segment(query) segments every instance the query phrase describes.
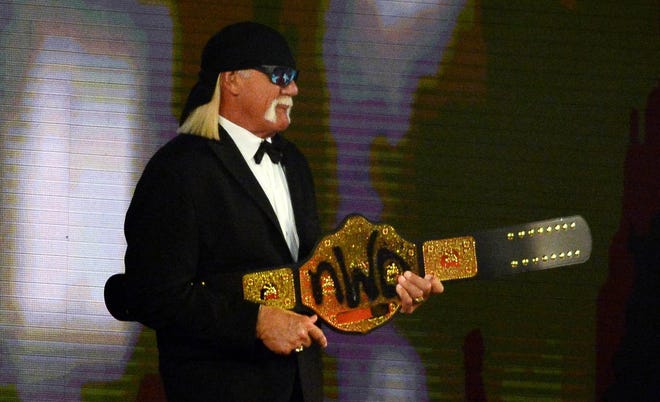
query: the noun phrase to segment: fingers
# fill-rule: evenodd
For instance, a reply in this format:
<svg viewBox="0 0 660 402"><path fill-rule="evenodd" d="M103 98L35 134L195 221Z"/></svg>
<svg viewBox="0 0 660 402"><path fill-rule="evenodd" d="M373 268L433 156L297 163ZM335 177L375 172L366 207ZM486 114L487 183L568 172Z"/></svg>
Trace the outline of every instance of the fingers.
<svg viewBox="0 0 660 402"><path fill-rule="evenodd" d="M323 348L327 347L328 342L326 337L321 328L314 324L318 319L318 315L308 316L296 314L300 328L297 334L298 336L296 345L300 345L293 349L297 352L301 352L303 347L310 347L313 343L317 343Z"/></svg>
<svg viewBox="0 0 660 402"><path fill-rule="evenodd" d="M444 288L440 280L433 275L427 275L423 278L407 270L403 275L399 276L396 290L401 300L401 312L410 314L433 294L442 293Z"/></svg>
<svg viewBox="0 0 660 402"><path fill-rule="evenodd" d="M310 340L309 345L310 347L312 342L319 344L323 348L327 347L328 343L327 339L324 333L321 328L314 324L317 320L319 318L315 315L311 317L311 325L308 329L308 337Z"/></svg>
<svg viewBox="0 0 660 402"><path fill-rule="evenodd" d="M301 351L302 348L311 346L313 342L318 344L323 347L327 347L327 339L322 330L314 324L319 318L315 315L310 317L279 308L265 306L261 306L257 320L257 337L272 351L279 354L288 354L294 351Z"/></svg>
<svg viewBox="0 0 660 402"><path fill-rule="evenodd" d="M430 281L431 283L432 288L431 289L431 293L439 294L444 292L444 287L440 280L436 277L434 275L428 274L425 277L425 279Z"/></svg>
<svg viewBox="0 0 660 402"><path fill-rule="evenodd" d="M418 304L427 298L431 294L432 288L431 281L414 274L409 271L407 271L398 278L397 292L404 306L415 304Z"/></svg>

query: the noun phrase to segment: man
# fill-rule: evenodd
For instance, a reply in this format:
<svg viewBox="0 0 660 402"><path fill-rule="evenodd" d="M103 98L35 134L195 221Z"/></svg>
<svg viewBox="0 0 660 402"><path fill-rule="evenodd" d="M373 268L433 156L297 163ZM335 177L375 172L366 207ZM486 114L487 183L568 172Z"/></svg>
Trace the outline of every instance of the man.
<svg viewBox="0 0 660 402"><path fill-rule="evenodd" d="M125 232L128 245L126 256L126 282L128 309L137 320L156 330L161 373L167 396L172 401L261 400L278 401L322 401L321 351L328 343L315 315L305 311L290 311L243 301L240 279L246 272L292 264L310 253L321 234L311 173L305 158L295 146L278 134L289 126L292 100L298 93L296 64L286 41L278 32L260 24L245 22L228 26L212 37L204 48L199 79L189 96L181 118L180 134L157 152L147 166L138 184L126 217ZM442 291L442 284L435 278L423 278L407 273L400 277L397 289L402 301L402 312L410 313L418 306L413 302Z"/></svg>

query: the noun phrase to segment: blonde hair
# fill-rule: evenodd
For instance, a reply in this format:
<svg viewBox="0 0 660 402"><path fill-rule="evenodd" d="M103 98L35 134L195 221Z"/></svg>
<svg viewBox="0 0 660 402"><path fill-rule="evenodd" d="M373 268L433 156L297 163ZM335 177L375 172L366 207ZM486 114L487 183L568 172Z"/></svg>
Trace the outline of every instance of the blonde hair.
<svg viewBox="0 0 660 402"><path fill-rule="evenodd" d="M217 78L213 96L209 102L199 106L193 110L177 130L177 134L190 134L199 136L210 139L219 140L219 118L220 97L221 93L220 86L220 80L223 78L221 72ZM248 69L236 71L246 79L251 75L252 71Z"/></svg>
<svg viewBox="0 0 660 402"><path fill-rule="evenodd" d="M199 136L210 139L219 140L219 135L218 120L220 100L220 84L221 74L219 74L216 80L216 84L212 98L208 103L199 106L193 110L177 130L177 134L190 134Z"/></svg>

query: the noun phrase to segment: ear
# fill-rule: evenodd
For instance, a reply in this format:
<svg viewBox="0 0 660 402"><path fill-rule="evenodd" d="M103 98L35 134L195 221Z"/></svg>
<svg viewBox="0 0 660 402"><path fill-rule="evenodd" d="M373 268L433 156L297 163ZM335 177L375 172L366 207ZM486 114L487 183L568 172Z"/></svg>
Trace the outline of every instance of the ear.
<svg viewBox="0 0 660 402"><path fill-rule="evenodd" d="M241 78L240 74L236 71L231 71L227 72L221 72L220 77L221 88L223 93L230 93L234 95L238 94L240 90Z"/></svg>

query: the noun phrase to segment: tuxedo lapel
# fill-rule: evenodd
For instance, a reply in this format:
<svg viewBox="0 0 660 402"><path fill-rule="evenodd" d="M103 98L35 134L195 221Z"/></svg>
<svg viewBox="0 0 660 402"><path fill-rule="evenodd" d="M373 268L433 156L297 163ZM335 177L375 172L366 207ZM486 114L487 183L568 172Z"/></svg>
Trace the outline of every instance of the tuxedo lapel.
<svg viewBox="0 0 660 402"><path fill-rule="evenodd" d="M305 202L304 195L305 188L300 175L300 166L296 163L296 159L291 157L293 150L291 144L279 134L273 137L273 142L278 144L283 153L282 164L284 169L296 224L296 229L301 240L304 235L304 226L302 223L304 219L299 212L303 210L302 205Z"/></svg>
<svg viewBox="0 0 660 402"><path fill-rule="evenodd" d="M239 184L250 196L254 201L264 212L272 223L280 230L278 219L266 195L250 169L236 145L228 134L221 128L220 141L210 141L209 145L213 151L218 157L220 162Z"/></svg>
<svg viewBox="0 0 660 402"><path fill-rule="evenodd" d="M284 170L291 199L293 211L295 211L302 200L302 191L300 183L300 179L297 173L298 166L295 165L293 158L290 157L291 150L290 143L279 134L273 137L273 143L276 143L283 153L283 157L281 162Z"/></svg>

